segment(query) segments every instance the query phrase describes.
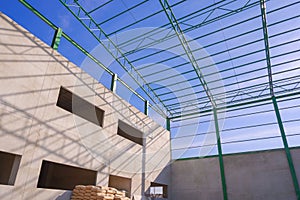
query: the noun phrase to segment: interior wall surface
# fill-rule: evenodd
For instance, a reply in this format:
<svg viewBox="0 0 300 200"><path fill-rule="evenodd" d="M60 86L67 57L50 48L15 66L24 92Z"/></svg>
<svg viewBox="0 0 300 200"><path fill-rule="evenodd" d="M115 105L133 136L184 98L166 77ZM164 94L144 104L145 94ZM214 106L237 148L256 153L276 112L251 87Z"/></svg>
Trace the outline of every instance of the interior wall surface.
<svg viewBox="0 0 300 200"><path fill-rule="evenodd" d="M297 199L286 155L283 149L227 155L223 156L228 200L262 200L280 200L284 199L289 200L295 200ZM223 194L220 173L218 157L203 158L186 160L179 160L172 163L171 170L172 200L187 199L203 200L214 199L223 199ZM291 149L292 158L294 162L297 175L300 181L300 148Z"/></svg>
<svg viewBox="0 0 300 200"><path fill-rule="evenodd" d="M0 107L0 151L21 155L21 161L14 185L0 185L0 200L16 199L20 200L37 199L70 199L71 191L64 190L37 188L38 179L43 160L76 167L97 171L97 185L108 185L109 175L113 175L132 179L131 196L137 200L148 194L151 181L169 185L170 137L169 132L117 95L106 88L50 47L5 15L0 12L0 96L1 100ZM61 86L101 109L105 112L102 126L92 123L61 108L56 105ZM119 119L143 133L144 137L144 145L140 145L117 134Z"/></svg>

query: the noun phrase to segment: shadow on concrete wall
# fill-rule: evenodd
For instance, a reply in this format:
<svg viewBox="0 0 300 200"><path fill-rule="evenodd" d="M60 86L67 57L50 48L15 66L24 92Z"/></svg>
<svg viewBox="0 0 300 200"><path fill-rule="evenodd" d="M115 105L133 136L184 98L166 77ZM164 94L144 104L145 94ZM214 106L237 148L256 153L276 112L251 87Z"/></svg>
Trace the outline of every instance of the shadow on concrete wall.
<svg viewBox="0 0 300 200"><path fill-rule="evenodd" d="M43 159L49 156L49 155L59 157L66 162L73 163L79 166L83 165L92 167L95 161L93 157L88 154L86 149L81 149L72 157L67 156L73 149L69 148L76 143L81 146L81 141L70 136L70 132L76 131L81 126L85 126L88 122L84 122L71 127L66 127L63 129L55 127L55 122L70 116L70 114L65 114L44 120L43 117L47 115L46 108L55 107L55 102L42 102L38 99L37 104L26 108L15 105L11 99L17 99L20 101L30 101L30 98L41 98L35 94L47 93L48 95L55 90L59 90L60 84L56 87L48 88L41 84L38 90L29 88L25 91L21 92L11 92L9 89L1 92L0 99L1 103L4 108L0 115L0 128L2 133L0 139L8 135L18 141L25 141L25 146L22 145L10 151L17 152L24 152L23 156L27 158L21 162L20 169L24 170L18 172L27 179L20 182L23 184L16 184L13 189L13 192L25 195L27 199L32 199L36 198L36 193L29 194L25 194L27 190L31 186L37 186L38 171L36 171L37 176L29 176L23 174L31 174L31 168L39 169L40 166L37 166L32 163L41 163ZM4 53L0 53L1 63L5 63L5 67L13 67L22 63L47 65L47 63L55 63L64 68L68 73L45 73L20 76L12 74L11 76L1 76L0 81L22 82L24 79L39 78L63 77L71 74L75 77L87 88L94 92L93 85L80 78L83 72L79 73L72 69L73 65L64 59L60 59L52 49L34 37L10 19L1 14L0 16L1 20L10 25L7 27L0 27L1 37L8 36L14 39L22 41L24 38L28 44L18 43L13 43L9 40L1 42L0 46L4 49ZM129 118L124 113L128 106L124 101L119 98L114 98L114 102L105 100L103 105L96 105L100 107L109 104L124 104L124 110L116 109L112 111L125 118ZM148 190L145 186L145 180L150 177L151 173L145 175L146 164L145 159L141 169L136 171L143 171L140 175L143 181L141 187L143 191ZM136 146L136 144L126 145L123 151L111 158L110 162L112 162ZM69 199L71 193L67 191L55 198L58 200ZM133 115L139 121L143 122L147 117L142 117L135 112L131 112L130 119ZM40 149L48 154L43 154L39 156L35 155L35 149ZM13 126L19 121L12 120L17 118L22 119L22 126L17 125ZM95 94L101 97L111 92L105 90L100 94ZM9 195L10 191L1 194L0 200ZM60 135L61 141L52 140L55 135ZM100 173L105 169L105 164L97 169ZM105 128L109 128L116 125L115 123L107 124ZM14 59L13 55L19 58L25 58L34 57L34 59ZM144 193L139 192L140 188L136 188L132 193ZM170 155L165 155L165 157L160 157L162 162ZM102 179L97 181L104 182L108 175ZM106 141L99 141L96 145L100 145ZM61 153L61 148L69 150ZM156 181L158 182L162 179L159 175ZM120 143L128 141L124 138ZM164 145L169 145L169 140ZM120 167L125 167L123 162ZM116 173L113 169L110 173ZM162 131L157 135L165 133ZM85 163L81 161L84 157ZM119 136L115 135L110 139ZM156 162L159 166L160 161ZM110 149L105 150L110 152ZM88 160L85 155L88 155ZM11 119L7 121L4 119ZM45 130L48 132L46 135Z"/></svg>

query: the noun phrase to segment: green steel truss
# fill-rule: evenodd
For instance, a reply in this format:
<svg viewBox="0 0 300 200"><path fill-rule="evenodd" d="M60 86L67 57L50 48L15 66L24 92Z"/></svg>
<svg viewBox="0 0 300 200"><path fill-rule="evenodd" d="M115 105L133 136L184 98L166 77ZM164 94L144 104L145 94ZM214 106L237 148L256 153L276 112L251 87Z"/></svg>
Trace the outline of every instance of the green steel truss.
<svg viewBox="0 0 300 200"><path fill-rule="evenodd" d="M159 0L172 26L180 42L180 43L184 50L190 62L193 67L193 71L196 73L199 80L200 81L203 88L206 93L207 97L209 98L210 102L214 108L217 106L212 93L211 92L204 78L204 76L199 65L195 58L193 54L193 51L190 46L180 26L167 0Z"/></svg>
<svg viewBox="0 0 300 200"><path fill-rule="evenodd" d="M135 67L122 52L120 48L116 45L104 31L101 27L100 28L101 23L97 23L90 15L91 11L90 12L86 11L84 7L83 8L77 0L76 0L71 3L67 3L67 0L60 0L61 3L77 18L86 29L90 31L90 32L99 42L113 57L119 64L122 67L127 71L130 72L129 74L147 95L153 103L158 106L157 109L161 111L159 113L167 115L169 110L164 106L164 104L156 94L150 86L136 69ZM105 38L109 42L107 43L102 42Z"/></svg>
<svg viewBox="0 0 300 200"><path fill-rule="evenodd" d="M112 78L110 90L116 93L116 84L122 84L143 101L143 112L148 116L150 108L163 116L166 120L166 129L170 131L195 124L208 123L213 119L214 125L214 130L210 132L199 130L195 133L188 133L178 136L172 135L172 142L190 137L196 137L211 134L216 134L216 141L212 144L199 144L186 147L172 147L172 153L183 150L189 151L207 146L216 146L219 160L223 194L223 198L227 199L226 175L224 169L223 154L227 154L226 149L227 145L251 142L261 142L275 140L281 143L285 151L297 199L300 199L299 185L290 151L292 138L300 136L300 132L293 131L286 127L290 124L300 122L300 118L294 113L287 117L286 112L293 110L300 109L300 53L299 49L300 37L300 14L295 11L300 9L300 0L279 1L275 0L210 0L198 2L199 6L193 6L192 1L180 0L169 2L165 0L154 1L148 0L133 1L111 0L88 7L84 0L59 0L62 4L101 45L113 56L115 60L136 82L145 94L138 93L112 70L82 47L61 29L51 22L25 0L19 0L56 31L51 45L53 49L58 50L61 37L67 40L106 71ZM252 133L263 127L275 127L280 134L267 135L229 140L227 134L250 129ZM225 119L234 123L241 118L250 117L254 118L264 114L274 115L275 121L269 120L257 121L253 124L242 124L237 127L222 127L221 121ZM145 26L157 27L128 40L116 43L110 38L124 31ZM174 69L187 79L183 81L171 81L176 79L176 75L172 75L154 78L149 83L147 78L173 71ZM165 50L145 51L163 42L171 41L176 37L178 42L168 46ZM202 63L207 58L194 56L203 49L207 50L214 64ZM114 12L106 12L107 18L99 17L99 13L109 10L111 6L128 4L124 8ZM165 51L172 50L181 47L184 51L181 55L165 54ZM213 85L217 80L210 78L219 73L224 85ZM190 87L175 87L186 82L190 84L195 92L186 92ZM190 48L191 41L199 42L202 47L197 49ZM163 28L171 30L162 38L155 37L162 33ZM160 63L168 65L167 70L156 67ZM130 46L135 46L126 52L122 50ZM218 72L209 70L213 67L218 67ZM181 56L187 56L188 60L182 61ZM226 95L218 91L223 87ZM204 119L199 122L194 122L195 119ZM185 99L178 103L177 98ZM172 92L164 88L173 88ZM126 21L126 23L116 23L120 21ZM162 82L168 83L161 87ZM222 116L226 112L229 116Z"/></svg>
<svg viewBox="0 0 300 200"><path fill-rule="evenodd" d="M282 69L282 66L297 63L300 59L296 56L288 60L284 59L271 65L269 60L277 60L297 53L298 49L271 54L270 52L300 42L298 38L293 39L271 45L266 43L267 39L275 40L287 34L291 34L300 30L297 26L261 37L255 35L264 31L266 26L271 29L296 20L300 15L295 12L295 14L272 22L258 23L262 16L260 9L260 0L247 0L243 1L231 0L208 1L206 5L199 6L199 8L191 9L188 2L184 0L176 1L171 4L164 0L157 1L157 2L146 0L134 3L121 11L112 14L105 19L98 19L96 14L118 0L112 0L97 4L92 8L86 8L85 1L59 0L92 35L108 50L118 63L137 83L146 95L138 95L144 101L149 100L149 105L162 115L171 119L186 116L190 116L206 110L212 110L215 105L214 98L222 103L217 107L223 107L250 102L254 100L263 99L270 95L268 91L272 91L278 95L299 91L299 75L295 73L287 78L283 75L299 69L299 67ZM137 68L134 64L156 57L160 57L164 50L141 54L145 48L150 48L161 42L170 40L175 37L179 38L178 43L168 47L170 50L181 46L184 50L190 61L178 62L181 55L161 56L161 59L156 59L153 63ZM143 27L143 22L158 18L162 18L156 29L140 35L130 40L117 44L109 38L113 35L132 28ZM149 82L145 81L145 78L171 70L178 70L182 75L187 77L187 82L190 82L196 92L181 92L188 88L179 88L172 91L167 91L163 88L175 86L184 82L172 82L173 76L165 77ZM203 70L210 70L211 65L199 65L204 58L199 58L194 56L200 49L191 49L189 45L190 41L186 39L185 34L193 34L193 40L203 44L202 49L209 49L209 56L215 61L214 65L219 68L219 72L202 73ZM138 12L144 6L156 6L161 8L146 14L141 17L106 32L103 27L111 22L122 18L128 13ZM207 87L217 81L207 78L217 73L221 74L226 95L217 92L221 86ZM281 10L287 10L300 5L299 1L295 1L282 6L266 11L266 15L274 15ZM143 69L154 69L155 65L160 63L172 63L169 69L160 70L156 69L147 74L143 73ZM58 48L61 33L61 29L54 29L58 32L52 43L54 50ZM160 34L161 28L166 28L173 30L163 38L155 39L155 35ZM175 18L176 11L188 7L190 11ZM142 43L130 51L122 52L123 48L137 43ZM152 86L163 81L169 81L170 84L162 86ZM261 55L268 49L267 58ZM217 23L222 24L216 28L210 28ZM175 100L179 98L185 98L186 100L179 102ZM254 36L249 40L243 41L243 38ZM242 41L236 45L230 45L238 40ZM271 80L270 73L277 79ZM217 35L216 39L212 39L212 35ZM142 42L148 38L152 38L147 42ZM249 48L254 43L257 47ZM238 31L240 26L245 28ZM242 18L235 18L236 14ZM176 92L176 97L171 94ZM274 72L268 72L272 68ZM232 19L232 23L227 22ZM107 39L107 43L102 42ZM258 25L253 26L254 22ZM113 77L114 72L111 71Z"/></svg>
<svg viewBox="0 0 300 200"><path fill-rule="evenodd" d="M196 58L193 54L201 49L191 49L185 35L195 31L200 32L192 39L199 42L213 34L220 34L260 19L262 15L259 11L260 1L255 0L239 1L235 0L217 1L175 18L174 10L188 5L187 1L178 1L171 4L164 0L160 0L161 9L135 20L135 21L116 28L112 31L105 32L103 26L123 17L127 13L136 12L144 6L154 4L153 2L145 0L130 6L120 12L113 14L106 19L99 20L94 14L115 1L109 1L87 11L84 1L59 0L83 25L107 49L120 65L132 76L147 95L150 104L159 105L157 108L164 117L168 116L170 119L193 114L205 110L210 110L216 106L215 99L224 104L217 105L222 107L237 104L267 97L269 90L276 90L277 94L299 91L299 75L294 77L277 79L270 83L268 74L262 73L269 61L264 57L255 55L262 54L265 50L265 46L260 45L266 42L266 37L257 37L251 41L243 42L235 46L228 46L231 41L251 35L264 30L263 24L227 37L205 44L202 48L207 49L225 44L228 48L222 48L210 54L212 58L218 57L231 52L238 51L249 46L254 43L261 47L247 50L236 56L231 55L215 61L214 65L218 67L229 63L230 67L222 68L217 73L221 74L226 92L226 96L217 92L221 86L207 87L213 85L216 80L210 80L205 77L213 76L216 72L203 74L202 70L211 69L211 65L199 65L204 58ZM175 37L179 38L179 43L169 47L171 49L181 46L190 61L173 65L169 70L177 69L184 75L188 77L187 81L191 83L196 92L188 93L181 92L185 88L180 88L176 91L165 91L164 87L172 87L182 82L172 82L173 76L166 77L146 82L144 77L149 77L163 72L155 69L151 74L142 73L146 69L153 69L158 63L176 62L183 54L164 58L138 68L134 64L159 55L164 51L159 51L138 55L146 48L150 48L161 42L170 40ZM164 18L158 28L116 45L109 37L131 28L140 27L144 21L150 20L164 13ZM250 12L256 8L256 12L248 17L207 33L202 34L199 30L233 17L239 13ZM161 32L161 28L168 28L175 31L162 38L155 40L155 36ZM300 41L298 39L267 47L271 50ZM300 16L296 15L290 18L268 24L270 28ZM273 38L280 37L288 32L298 31L299 28L273 34L267 37ZM162 81L170 81L169 85L154 88L153 85ZM135 48L127 52L122 52L122 48L139 43ZM243 63L232 64L233 62L245 59L252 56L256 58ZM269 55L272 60L286 55L280 54L273 56ZM248 66L261 65L252 69L244 70ZM292 7L300 2L294 2L284 7ZM178 97L188 99L180 102L175 101ZM296 50L285 53L289 55L297 52ZM272 66L274 68L285 63L279 63ZM171 92L177 92L176 97L172 96ZM275 76L286 72L275 72ZM143 42L148 38L152 39L148 42ZM259 84L250 84L258 80ZM103 43L102 40L108 40L108 43ZM200 79L200 84L194 81ZM223 77L222 74L231 74ZM274 9L269 14L278 10ZM251 74L259 74L254 76ZM196 98L192 98L196 94Z"/></svg>

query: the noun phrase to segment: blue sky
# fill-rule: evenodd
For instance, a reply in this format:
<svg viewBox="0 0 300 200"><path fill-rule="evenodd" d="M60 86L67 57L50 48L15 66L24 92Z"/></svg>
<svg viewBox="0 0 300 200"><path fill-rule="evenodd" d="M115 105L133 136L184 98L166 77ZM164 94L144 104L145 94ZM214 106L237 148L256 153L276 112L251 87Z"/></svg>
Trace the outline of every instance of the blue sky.
<svg viewBox="0 0 300 200"><path fill-rule="evenodd" d="M197 38L197 42L202 45L211 56L221 74L224 84L229 84L226 87L227 95L232 95L228 91L262 84L268 81L265 61L248 64L265 56L262 31L258 30L243 36L236 35L261 27L261 18L259 17L229 29L202 37L201 36L218 30L243 20L260 14L259 5L239 14L223 19L187 33L192 39ZM293 76L299 76L300 72L299 67L300 61L294 61L283 65L285 61L295 60L300 57L299 52L289 53L300 49L300 24L298 14L300 7L296 0L277 1L272 0L267 3L268 11L273 11L268 14L269 29L272 60L274 66L273 71L277 73L274 77L275 81L282 82ZM271 104L264 106L229 112L225 121L221 137L223 142L227 143L223 147L225 153L283 147L280 138L264 140L246 141L242 143L229 143L235 141L257 138L279 136L279 131ZM59 1L47 1L27 0L37 9L87 50L91 51L98 43L66 9ZM17 0L2 0L0 4L0 10L49 45L55 32ZM199 156L200 147L205 138L194 135L208 130L212 115L200 117L196 120L192 119L181 123L177 122L172 123L173 129L172 134L174 138L182 134L193 135L194 140L189 138L173 140L174 149L191 145L195 147L190 149L185 153L183 157ZM297 134L288 138L289 142L292 147L300 144L298 135L299 123L298 108L288 108L292 105L299 106L300 101L297 99L292 101L284 101L279 103L279 107L282 108L282 116L287 134ZM141 6L140 11L134 10L117 19L113 19L111 23L103 23L102 27L108 33L114 32L123 24L130 24L160 9L158 1L150 1ZM98 18L104 21L119 12L140 2L136 0L131 1L119 0L107 5L99 12L93 13L93 17ZM79 66L86 57L63 39L59 47L59 52ZM211 0L204 1L194 0L189 0L188 3L184 3L182 7L175 7L173 11L179 19L189 12L193 12L209 3L218 2ZM162 13L152 19L129 28L138 28L144 26L159 26L167 22L167 17ZM173 55L168 52L156 56L150 57L142 61L134 62L138 65L142 65L144 61L149 62L160 61ZM206 17L205 15L185 20L186 24L182 24L182 28L190 28L189 24L197 24ZM106 1L90 0L82 3L88 10ZM174 66L184 61L179 58L174 60L164 62L165 65ZM144 105L134 97L129 101L134 104L142 111ZM145 53L156 52L149 49L127 57L134 60L136 56L141 56ZM229 9L244 3L248 0L240 0L224 8ZM219 10L211 14L211 18L222 15L226 10ZM109 88L109 77L102 77L103 84ZM175 68L180 72L186 71L187 65ZM123 74L114 62L110 67ZM244 43L251 42L261 40L243 47L235 48ZM248 56L238 56L262 49L263 50ZM281 11L276 8L296 4ZM184 78L190 78L196 75L192 73L187 73ZM118 94L124 91L126 87L118 87ZM181 133L177 134L180 125L185 125ZM165 99L174 97L174 93L163 97ZM86 69L90 74L95 75L96 71ZM171 91L167 88L162 88L161 93ZM281 20L291 18L293 19L277 24ZM215 45L214 42L223 40L227 41ZM186 125L195 123L199 125L195 131L194 125ZM263 76L259 79L248 81L248 79ZM265 111L265 113L251 114L257 111ZM240 67L235 70L227 70L233 67ZM169 103L178 103L177 98ZM282 87L277 87L275 91L281 91ZM247 127L242 129L234 129L242 126ZM271 124L267 126L259 126L266 123ZM216 148L210 154L216 154ZM154 87L161 87L158 82ZM250 72L257 69L262 69L255 72ZM235 117L242 114L246 116ZM242 94L237 98L243 98ZM201 98L202 93L197 96ZM255 95L255 91L250 94ZM235 77L236 73L240 76Z"/></svg>

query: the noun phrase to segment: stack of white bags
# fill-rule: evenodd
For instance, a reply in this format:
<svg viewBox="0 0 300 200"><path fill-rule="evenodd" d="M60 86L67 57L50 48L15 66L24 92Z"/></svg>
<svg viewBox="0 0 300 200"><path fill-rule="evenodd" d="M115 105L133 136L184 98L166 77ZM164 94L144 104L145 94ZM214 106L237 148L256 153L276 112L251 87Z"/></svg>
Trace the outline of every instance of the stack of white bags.
<svg viewBox="0 0 300 200"><path fill-rule="evenodd" d="M111 187L97 186L88 185L88 186L81 185L77 185L74 189L72 195L71 200L130 200L130 198L126 197L126 195L124 191L119 191L116 189Z"/></svg>

